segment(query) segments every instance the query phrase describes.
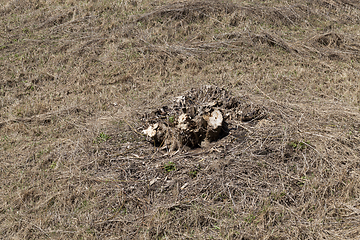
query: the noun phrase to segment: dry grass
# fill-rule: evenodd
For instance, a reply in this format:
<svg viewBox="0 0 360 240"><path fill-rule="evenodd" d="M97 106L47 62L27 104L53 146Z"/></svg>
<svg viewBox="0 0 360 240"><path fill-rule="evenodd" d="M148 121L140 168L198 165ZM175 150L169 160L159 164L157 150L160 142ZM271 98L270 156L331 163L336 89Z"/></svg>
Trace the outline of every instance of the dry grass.
<svg viewBox="0 0 360 240"><path fill-rule="evenodd" d="M260 1L128 1L18 0L0 1L0 235L5 239L299 239L355 239L359 237L360 190L359 145L360 134L359 113L360 6L357 1L344 0ZM172 99L193 87L208 84L224 87L240 98L245 112L259 106L267 111L267 118L245 122L232 118L230 134L207 148L168 153L160 150L148 143L140 133L144 127L143 116L154 109L171 103Z"/></svg>

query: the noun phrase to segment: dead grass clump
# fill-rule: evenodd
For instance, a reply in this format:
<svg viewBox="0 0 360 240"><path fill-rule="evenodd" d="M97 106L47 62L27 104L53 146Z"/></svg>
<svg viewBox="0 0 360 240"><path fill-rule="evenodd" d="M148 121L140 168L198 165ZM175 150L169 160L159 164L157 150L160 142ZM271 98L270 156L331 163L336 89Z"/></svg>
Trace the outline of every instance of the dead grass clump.
<svg viewBox="0 0 360 240"><path fill-rule="evenodd" d="M353 39L346 39L344 36L334 32L329 32L324 34L313 36L308 42L322 55L334 60L335 59L345 59L358 58L360 51L359 47L355 43Z"/></svg>
<svg viewBox="0 0 360 240"><path fill-rule="evenodd" d="M246 11L251 16L261 22L263 21L265 24L269 24L271 26L290 26L303 25L305 20L311 14L313 14L308 8L303 5L290 5L286 7L273 7L261 6L253 7L249 8L245 7Z"/></svg>
<svg viewBox="0 0 360 240"><path fill-rule="evenodd" d="M74 15L74 10L72 9L67 9L69 10L61 11L57 14L58 15L52 16L47 19L37 27L40 29L43 28L55 27L58 28L58 25L61 25L70 21Z"/></svg>
<svg viewBox="0 0 360 240"><path fill-rule="evenodd" d="M278 47L288 52L292 52L294 49L289 46L289 45L279 38L274 36L274 35L268 33L264 33L262 34L256 35L252 37L253 41L255 42L259 42L263 44L265 43L273 47Z"/></svg>
<svg viewBox="0 0 360 240"><path fill-rule="evenodd" d="M340 48L344 46L344 38L335 33L331 32L330 33L326 33L322 35L314 37L313 36L314 42L318 42L317 43L327 47L331 47Z"/></svg>
<svg viewBox="0 0 360 240"><path fill-rule="evenodd" d="M193 1L175 2L171 4L160 7L156 10L149 13L144 14L135 18L135 22L146 21L158 21L166 23L170 23L174 21L183 21L189 23L206 18L215 13L218 14L223 13L227 14L231 14L236 8L234 4L229 1L208 0L204 1ZM162 17L169 18L165 21Z"/></svg>
<svg viewBox="0 0 360 240"><path fill-rule="evenodd" d="M360 9L360 6L357 1L353 0L338 0L332 1L325 0L321 1L317 1L320 2L322 4L323 4L330 8L338 9L340 7L347 7L356 9Z"/></svg>
<svg viewBox="0 0 360 240"><path fill-rule="evenodd" d="M0 3L0 13L4 14L8 14L12 12L22 13L20 12L22 12L30 9L35 10L40 8L44 6L44 5L41 0L31 1L23 1L15 0L11 0L4 3Z"/></svg>

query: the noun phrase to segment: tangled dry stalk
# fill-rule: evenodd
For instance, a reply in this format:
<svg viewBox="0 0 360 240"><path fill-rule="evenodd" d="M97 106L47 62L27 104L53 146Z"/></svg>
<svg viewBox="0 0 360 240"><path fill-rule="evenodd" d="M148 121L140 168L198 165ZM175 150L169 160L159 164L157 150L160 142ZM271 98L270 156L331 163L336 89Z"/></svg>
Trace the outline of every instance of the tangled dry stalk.
<svg viewBox="0 0 360 240"><path fill-rule="evenodd" d="M359 237L360 186L359 153L360 132L359 117L359 37L360 9L357 1L341 0L265 1L255 0L248 3L241 1L149 1L145 0L103 1L14 0L0 3L0 235L6 239L280 239L355 239ZM176 149L166 148L162 142L154 146L141 132L160 119L169 126L181 115L200 112L200 106L207 107L206 101L179 110L169 111L175 97L193 93L210 84L233 97L218 102L236 104L229 108L215 104L225 120L220 139L203 144L184 144ZM212 109L204 118L211 116Z"/></svg>

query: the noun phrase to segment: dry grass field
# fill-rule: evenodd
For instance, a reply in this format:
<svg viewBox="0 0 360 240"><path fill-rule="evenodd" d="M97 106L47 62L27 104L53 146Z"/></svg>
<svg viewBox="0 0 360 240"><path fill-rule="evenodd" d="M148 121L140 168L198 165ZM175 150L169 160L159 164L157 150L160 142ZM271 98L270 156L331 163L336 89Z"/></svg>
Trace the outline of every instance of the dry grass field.
<svg viewBox="0 0 360 240"><path fill-rule="evenodd" d="M159 0L0 0L0 239L269 239L360 239L360 5L357 0L231 0L189 0L181 1ZM206 146L172 152L161 146L154 146L141 132L148 126L147 116L161 107L171 105L174 98L208 84L225 89L239 100L243 114L254 115L261 109L261 117L233 118L226 136Z"/></svg>

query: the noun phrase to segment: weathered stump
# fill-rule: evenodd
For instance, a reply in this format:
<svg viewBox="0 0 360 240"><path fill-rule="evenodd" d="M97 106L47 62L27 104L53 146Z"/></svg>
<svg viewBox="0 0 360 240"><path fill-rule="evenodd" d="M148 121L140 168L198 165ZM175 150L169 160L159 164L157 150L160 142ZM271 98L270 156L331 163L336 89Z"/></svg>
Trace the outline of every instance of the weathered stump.
<svg viewBox="0 0 360 240"><path fill-rule="evenodd" d="M224 89L212 86L205 86L198 89L192 89L182 96L176 97L171 106L164 106L149 114L144 117L148 125L147 129L142 132L157 146L165 147L171 151L177 150L185 146L192 148L206 146L207 143L215 141L227 134L227 126L226 119L236 118L240 117L247 121L255 119L262 118L263 109L251 107L239 109L240 103L239 98L233 97L229 92Z"/></svg>

